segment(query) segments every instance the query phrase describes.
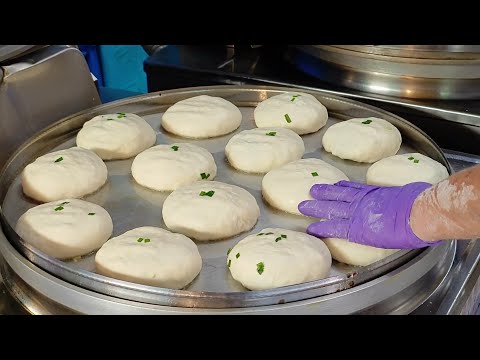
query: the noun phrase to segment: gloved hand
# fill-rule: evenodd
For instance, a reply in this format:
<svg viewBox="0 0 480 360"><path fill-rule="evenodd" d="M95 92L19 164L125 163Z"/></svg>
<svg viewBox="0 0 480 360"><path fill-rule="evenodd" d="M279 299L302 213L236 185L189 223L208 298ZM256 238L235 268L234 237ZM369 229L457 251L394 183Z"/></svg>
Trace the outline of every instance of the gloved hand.
<svg viewBox="0 0 480 360"><path fill-rule="evenodd" d="M418 248L435 245L441 242L424 242L413 233L409 221L412 205L419 194L432 185L427 183L419 182L408 184L404 186L388 187L381 187L346 181L341 181L333 185L317 184L312 187L310 192L314 199L301 202L298 207L299 211L305 215L328 220L311 224L307 229L307 233L322 238L332 237L345 239L357 243L381 248L402 249Z"/></svg>

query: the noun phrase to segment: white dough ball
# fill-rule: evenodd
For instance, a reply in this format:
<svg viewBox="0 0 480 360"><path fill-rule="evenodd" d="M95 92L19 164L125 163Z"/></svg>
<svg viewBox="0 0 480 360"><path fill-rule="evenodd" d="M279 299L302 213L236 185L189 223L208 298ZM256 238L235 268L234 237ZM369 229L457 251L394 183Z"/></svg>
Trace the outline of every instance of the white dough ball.
<svg viewBox="0 0 480 360"><path fill-rule="evenodd" d="M245 130L233 136L226 145L225 152L227 158L230 164L235 168L244 172L257 173L265 173L271 170L294 160L300 159L303 155L305 151L305 147L303 141L299 135L289 129L277 128L257 128L250 130Z"/></svg>
<svg viewBox="0 0 480 360"><path fill-rule="evenodd" d="M369 246L348 241L348 240L336 238L324 238L323 240L329 249L333 259L346 264L357 266L366 266L383 259L400 250L396 249L386 249Z"/></svg>
<svg viewBox="0 0 480 360"><path fill-rule="evenodd" d="M309 158L291 162L283 166L270 171L264 177L262 181L262 194L267 203L273 207L286 212L294 214L301 215L298 209L298 204L303 201L313 199L310 194L311 187L315 184L332 184L342 180L348 180L348 177L340 170L322 160L314 158Z"/></svg>
<svg viewBox="0 0 480 360"><path fill-rule="evenodd" d="M58 201L41 204L30 209L21 216L17 222L15 230L22 239L46 254L59 259L68 259L87 254L101 247L111 235L113 230L112 219L106 210L100 206L89 202L77 199L64 199Z"/></svg>
<svg viewBox="0 0 480 360"><path fill-rule="evenodd" d="M131 230L106 242L96 254L95 259L95 265L98 273L109 277L140 284L173 289L181 289L191 283L201 270L202 260L197 247L193 241L184 235L178 234L159 228L146 226Z"/></svg>
<svg viewBox="0 0 480 360"><path fill-rule="evenodd" d="M168 145L158 145L144 151L135 157L131 167L132 175L138 184L151 189L159 191L171 191L176 189L181 186L187 185L200 180L213 180L217 172L217 168L212 154L203 148L192 144L184 143L176 143Z"/></svg>
<svg viewBox="0 0 480 360"><path fill-rule="evenodd" d="M105 163L92 151L77 147L73 147L68 149L56 151L42 156L38 158L32 163L26 166L22 173L21 178L23 192L28 196L38 201L47 202L68 198L78 198L96 191L107 181L108 172Z"/></svg>
<svg viewBox="0 0 480 360"><path fill-rule="evenodd" d="M419 153L411 153L407 154L396 155L380 160L369 167L366 177L368 184L384 186L402 186L414 182L425 182L435 184L445 179L449 176L448 172L445 166L434 160L426 156Z"/></svg>
<svg viewBox="0 0 480 360"><path fill-rule="evenodd" d="M328 113L326 107L312 95L300 92L289 92L273 96L265 100L258 104L254 111L255 124L260 128L269 127L282 127L287 128L301 135L316 132L325 125L328 119Z"/></svg>
<svg viewBox="0 0 480 360"><path fill-rule="evenodd" d="M338 157L359 162L373 163L379 160L396 154L400 147L402 140L401 135L397 128L385 120L373 117L367 118L356 118L340 122L329 127L326 131L323 137L322 142L325 151L329 152Z"/></svg>
<svg viewBox="0 0 480 360"><path fill-rule="evenodd" d="M216 240L230 237L251 229L257 222L260 212L258 205L254 197L247 191L241 187L214 181L200 181L180 188L172 192L165 200L162 212L165 224L172 231L184 234L197 240Z"/></svg>
<svg viewBox="0 0 480 360"><path fill-rule="evenodd" d="M156 141L156 134L152 127L142 118L136 114L126 113L117 113L113 114L99 115L84 123L82 128L77 135L76 140L77 146L94 151L98 155L105 160L126 159L134 156L146 149L154 145Z"/></svg>
<svg viewBox="0 0 480 360"><path fill-rule="evenodd" d="M233 278L241 283L245 287L252 290L262 290L297 284L320 279L327 277L330 271L332 259L327 246L319 239L305 233L277 228L265 228L258 234L248 236L236 244L230 251L227 257L227 263Z"/></svg>
<svg viewBox="0 0 480 360"><path fill-rule="evenodd" d="M239 109L232 103L222 98L205 95L200 95L180 101L168 108L164 114L161 121L161 126L170 133L187 138L207 138L219 136L227 134L237 129L240 125L242 119L242 115Z"/></svg>

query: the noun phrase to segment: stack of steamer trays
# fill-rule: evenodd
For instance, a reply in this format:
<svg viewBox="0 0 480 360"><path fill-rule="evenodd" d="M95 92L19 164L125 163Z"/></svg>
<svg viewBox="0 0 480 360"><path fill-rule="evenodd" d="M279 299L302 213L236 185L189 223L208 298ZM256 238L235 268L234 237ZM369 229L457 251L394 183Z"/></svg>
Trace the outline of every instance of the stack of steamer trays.
<svg viewBox="0 0 480 360"><path fill-rule="evenodd" d="M316 184L331 184L345 180L381 185L401 185L415 181L437 182L449 176L448 164L439 149L426 135L403 119L379 109L319 92L280 88L227 86L187 89L150 94L105 105L61 121L42 132L19 149L6 168L2 180L8 190L3 195L3 223L7 237L28 259L62 279L98 292L150 303L192 307L238 307L254 305L254 299L263 298L263 305L270 294L281 295L285 303L302 297L288 295L307 290L316 295L328 294L372 279L406 262L421 251L372 248L335 238L321 239L307 234L307 227L321 219L302 215L297 208L300 202L313 199L309 189Z"/></svg>

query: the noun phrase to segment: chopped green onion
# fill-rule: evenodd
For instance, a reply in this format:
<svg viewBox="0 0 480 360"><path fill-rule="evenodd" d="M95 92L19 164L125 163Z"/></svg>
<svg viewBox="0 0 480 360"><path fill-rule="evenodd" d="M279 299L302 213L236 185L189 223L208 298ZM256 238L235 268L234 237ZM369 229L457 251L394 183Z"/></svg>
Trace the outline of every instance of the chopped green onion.
<svg viewBox="0 0 480 360"><path fill-rule="evenodd" d="M269 233L265 233L265 235L271 235L274 233L272 232L267 232Z"/></svg>
<svg viewBox="0 0 480 360"><path fill-rule="evenodd" d="M69 203L68 201L64 202L63 202L58 206L62 206L66 204L70 204Z"/></svg>
<svg viewBox="0 0 480 360"><path fill-rule="evenodd" d="M291 123L292 121L288 114L285 114L284 116L287 123Z"/></svg>
<svg viewBox="0 0 480 360"><path fill-rule="evenodd" d="M230 269L231 263L231 259L229 259L228 262L228 266Z"/></svg>
<svg viewBox="0 0 480 360"><path fill-rule="evenodd" d="M117 118L122 118L126 117L126 114L124 113L116 113L118 114Z"/></svg>
<svg viewBox="0 0 480 360"><path fill-rule="evenodd" d="M240 253L237 253L236 255L236 259L238 259L240 257Z"/></svg>
<svg viewBox="0 0 480 360"><path fill-rule="evenodd" d="M174 150L174 151L178 151L179 147L180 146L175 146L175 145L170 148Z"/></svg>
<svg viewBox="0 0 480 360"><path fill-rule="evenodd" d="M137 242L141 243L144 239L143 238L139 238L138 237Z"/></svg>
<svg viewBox="0 0 480 360"><path fill-rule="evenodd" d="M310 174L314 177L315 177L319 176L317 172L313 172Z"/></svg>
<svg viewBox="0 0 480 360"><path fill-rule="evenodd" d="M408 160L414 160L414 157L409 157Z"/></svg>
<svg viewBox="0 0 480 360"><path fill-rule="evenodd" d="M89 216L95 215L95 213L88 213Z"/></svg>
<svg viewBox="0 0 480 360"><path fill-rule="evenodd" d="M64 209L64 207L63 206L59 206L55 208L54 211L60 211Z"/></svg>
<svg viewBox="0 0 480 360"><path fill-rule="evenodd" d="M265 134L268 136L276 136L276 132L269 132Z"/></svg>
<svg viewBox="0 0 480 360"><path fill-rule="evenodd" d="M414 163L419 163L419 161L420 160L416 159L415 158Z"/></svg>
<svg viewBox="0 0 480 360"><path fill-rule="evenodd" d="M200 176L201 174L201 179L207 179L211 176L210 175L209 173L201 173Z"/></svg>
<svg viewBox="0 0 480 360"><path fill-rule="evenodd" d="M258 236L265 235L263 234L265 233L260 233L255 236Z"/></svg>
<svg viewBox="0 0 480 360"><path fill-rule="evenodd" d="M144 239L144 243L149 243L151 240L149 238L145 238L147 239Z"/></svg>
<svg viewBox="0 0 480 360"><path fill-rule="evenodd" d="M115 120L112 118L107 118L107 120Z"/></svg>
<svg viewBox="0 0 480 360"><path fill-rule="evenodd" d="M362 124L369 124L373 121L369 119L364 121L363 120Z"/></svg>
<svg viewBox="0 0 480 360"><path fill-rule="evenodd" d="M293 96L292 97L291 102L292 102L298 97L302 95L295 95Z"/></svg>
<svg viewBox="0 0 480 360"><path fill-rule="evenodd" d="M277 237L275 240L275 242L277 242L283 239L286 239L287 237L287 235L281 234L281 236Z"/></svg>
<svg viewBox="0 0 480 360"><path fill-rule="evenodd" d="M63 157L61 157L57 158L54 162L56 163L60 162L64 160Z"/></svg>
<svg viewBox="0 0 480 360"><path fill-rule="evenodd" d="M256 266L257 266L257 270L258 274L260 274L261 275L264 271L264 263L262 262L258 262Z"/></svg>
<svg viewBox="0 0 480 360"><path fill-rule="evenodd" d="M227 257L229 255L232 249L233 248L229 248L227 252Z"/></svg>
<svg viewBox="0 0 480 360"><path fill-rule="evenodd" d="M205 196L212 197L214 195L215 191L211 190L207 192L203 191L201 191L199 195L201 196Z"/></svg>

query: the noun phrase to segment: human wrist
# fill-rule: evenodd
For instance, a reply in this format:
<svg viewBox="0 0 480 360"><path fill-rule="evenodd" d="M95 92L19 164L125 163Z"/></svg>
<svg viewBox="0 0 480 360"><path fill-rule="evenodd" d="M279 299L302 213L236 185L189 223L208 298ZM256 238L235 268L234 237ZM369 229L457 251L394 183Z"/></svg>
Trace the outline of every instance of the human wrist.
<svg viewBox="0 0 480 360"><path fill-rule="evenodd" d="M423 192L414 200L409 217L409 224L412 231L419 239L425 242L429 243L437 241L433 232L432 234L432 220L429 209L425 206L424 199L427 192L431 191L432 187Z"/></svg>

